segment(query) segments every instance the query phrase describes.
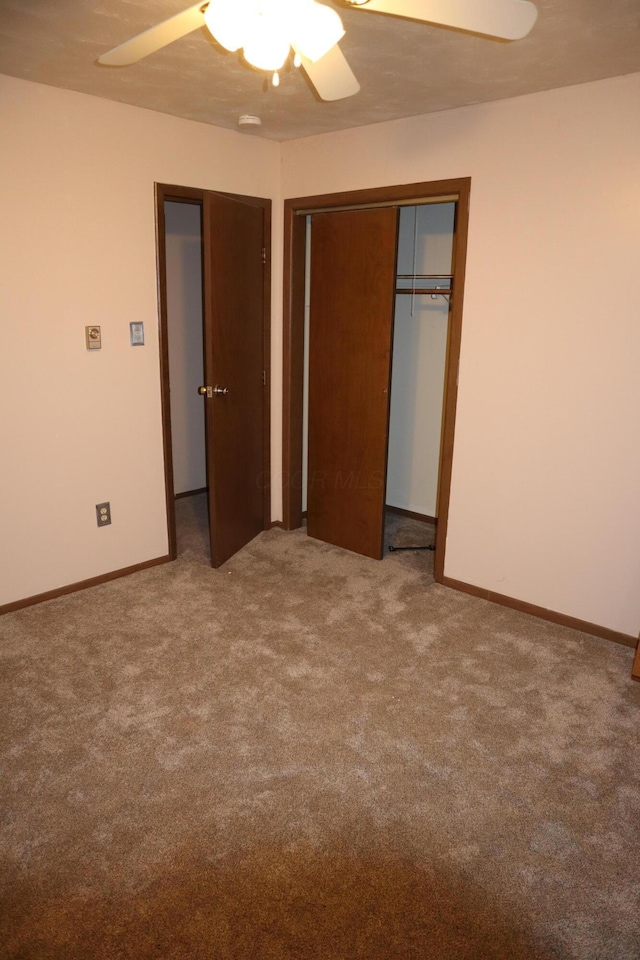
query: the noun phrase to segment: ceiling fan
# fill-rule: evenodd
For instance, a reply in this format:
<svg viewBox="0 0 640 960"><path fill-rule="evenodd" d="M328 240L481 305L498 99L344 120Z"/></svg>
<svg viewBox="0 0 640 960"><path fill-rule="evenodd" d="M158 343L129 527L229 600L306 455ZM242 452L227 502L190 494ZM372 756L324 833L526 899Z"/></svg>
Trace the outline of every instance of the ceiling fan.
<svg viewBox="0 0 640 960"><path fill-rule="evenodd" d="M233 53L242 47L245 60L258 69L273 73L274 86L279 82L278 72L293 50L295 66L302 66L320 98L326 101L342 99L356 94L361 87L337 44L345 32L340 17L334 9L313 0L202 0L100 56L98 63L110 66L125 66L136 62L202 26L206 26L220 45ZM345 6L508 40L521 39L529 33L537 17L537 8L528 0L341 0Z"/></svg>

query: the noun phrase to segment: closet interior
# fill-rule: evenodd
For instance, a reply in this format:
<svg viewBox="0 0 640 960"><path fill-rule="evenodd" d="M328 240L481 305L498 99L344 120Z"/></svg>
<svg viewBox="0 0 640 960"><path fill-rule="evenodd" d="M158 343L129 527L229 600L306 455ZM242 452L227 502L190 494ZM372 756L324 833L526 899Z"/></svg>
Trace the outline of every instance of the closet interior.
<svg viewBox="0 0 640 960"><path fill-rule="evenodd" d="M393 324L385 519L385 555L397 531L399 516L421 521L430 526L414 525L411 531L416 546L432 543L438 511L437 507L450 302L453 285L453 245L457 202L449 197L443 202L430 202L399 206L395 300ZM306 262L304 355L302 510L307 511L310 323L313 314L310 264L313 241L313 214L306 217Z"/></svg>
<svg viewBox="0 0 640 960"><path fill-rule="evenodd" d="M164 201L168 351L171 392L171 427L174 494L178 497L205 491L207 486L205 455L205 428L202 398L198 394L198 387L203 381L202 232L202 219L201 206L196 203Z"/></svg>
<svg viewBox="0 0 640 960"><path fill-rule="evenodd" d="M395 301L386 503L389 508L402 509L430 521L437 520L437 501L448 324L452 283L452 255L455 202L402 207L400 211L397 259L397 281Z"/></svg>

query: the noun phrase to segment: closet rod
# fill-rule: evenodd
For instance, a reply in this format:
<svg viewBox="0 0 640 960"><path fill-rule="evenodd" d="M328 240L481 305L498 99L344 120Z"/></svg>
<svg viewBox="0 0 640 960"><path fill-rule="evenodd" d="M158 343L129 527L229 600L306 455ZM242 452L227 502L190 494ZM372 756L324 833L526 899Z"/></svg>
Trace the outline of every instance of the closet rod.
<svg viewBox="0 0 640 960"><path fill-rule="evenodd" d="M420 295L439 295L449 297L452 292L450 289L438 288L395 288L395 294L413 295L411 294Z"/></svg>

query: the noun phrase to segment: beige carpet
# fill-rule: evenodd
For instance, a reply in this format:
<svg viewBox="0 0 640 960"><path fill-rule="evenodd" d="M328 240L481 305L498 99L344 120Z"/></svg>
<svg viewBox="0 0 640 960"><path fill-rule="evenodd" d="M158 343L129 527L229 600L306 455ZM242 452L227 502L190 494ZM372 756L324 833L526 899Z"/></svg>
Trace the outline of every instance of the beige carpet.
<svg viewBox="0 0 640 960"><path fill-rule="evenodd" d="M638 960L640 951L640 687L630 681L630 650L448 590L432 582L432 553L402 553L372 562L292 532L268 531L217 572L207 566L202 505L195 499L181 501L181 560L6 616L0 620L2 696L1 798L2 926L0 956L15 958L219 958L283 960L369 958L577 958L584 960ZM423 532L397 524L394 542Z"/></svg>

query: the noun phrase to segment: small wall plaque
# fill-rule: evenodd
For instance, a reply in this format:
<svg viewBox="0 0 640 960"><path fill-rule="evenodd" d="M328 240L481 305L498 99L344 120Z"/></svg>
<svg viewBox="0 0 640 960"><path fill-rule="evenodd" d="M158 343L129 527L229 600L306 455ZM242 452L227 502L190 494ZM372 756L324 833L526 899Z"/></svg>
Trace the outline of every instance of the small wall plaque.
<svg viewBox="0 0 640 960"><path fill-rule="evenodd" d="M86 349L93 350L101 349L101 330L100 326L91 325L93 326L86 326L85 329Z"/></svg>

